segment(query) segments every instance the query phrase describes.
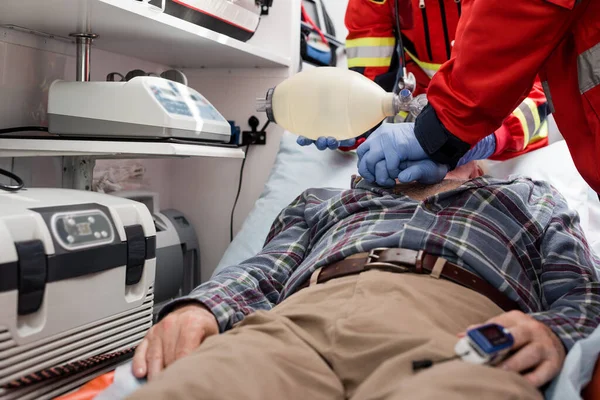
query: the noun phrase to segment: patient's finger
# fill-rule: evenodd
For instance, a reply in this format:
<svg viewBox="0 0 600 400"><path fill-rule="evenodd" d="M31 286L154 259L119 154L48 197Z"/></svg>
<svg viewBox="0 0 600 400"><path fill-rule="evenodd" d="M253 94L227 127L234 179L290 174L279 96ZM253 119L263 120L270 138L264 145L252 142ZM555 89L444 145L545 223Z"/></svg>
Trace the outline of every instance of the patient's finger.
<svg viewBox="0 0 600 400"><path fill-rule="evenodd" d="M149 381L156 377L164 367L163 348L163 344L160 336L156 335L152 339L149 344L147 352L146 360L147 364L147 377Z"/></svg>
<svg viewBox="0 0 600 400"><path fill-rule="evenodd" d="M546 360L539 365L534 371L524 375L524 378L528 380L533 386L539 387L550 381L559 372L560 366L557 367L552 361Z"/></svg>
<svg viewBox="0 0 600 400"><path fill-rule="evenodd" d="M132 363L132 371L134 375L138 378L142 378L146 376L147 372L146 354L147 352L149 341L145 338L136 348Z"/></svg>
<svg viewBox="0 0 600 400"><path fill-rule="evenodd" d="M537 342L533 342L520 349L501 364L501 368L516 372L523 372L539 365L544 359L544 350Z"/></svg>
<svg viewBox="0 0 600 400"><path fill-rule="evenodd" d="M376 182L379 186L386 187L390 187L395 185L395 179L391 178L389 175L385 160L382 160L376 164L375 171Z"/></svg>
<svg viewBox="0 0 600 400"><path fill-rule="evenodd" d="M528 318L523 312L515 310L501 314L488 320L486 323L494 323L502 326L506 328L510 328L522 322Z"/></svg>
<svg viewBox="0 0 600 400"><path fill-rule="evenodd" d="M163 354L164 366L168 366L175 361L177 341L180 330L180 318L178 318L173 315L170 315L163 319L163 320L157 328L161 329L161 335Z"/></svg>
<svg viewBox="0 0 600 400"><path fill-rule="evenodd" d="M514 343L512 347L514 349L518 349L526 345L534 340L533 333L528 323L522 323L517 325L507 328L513 337Z"/></svg>
<svg viewBox="0 0 600 400"><path fill-rule="evenodd" d="M197 348L201 344L205 337L206 333L201 320L193 319L188 319L180 329L176 348L175 361L187 355Z"/></svg>

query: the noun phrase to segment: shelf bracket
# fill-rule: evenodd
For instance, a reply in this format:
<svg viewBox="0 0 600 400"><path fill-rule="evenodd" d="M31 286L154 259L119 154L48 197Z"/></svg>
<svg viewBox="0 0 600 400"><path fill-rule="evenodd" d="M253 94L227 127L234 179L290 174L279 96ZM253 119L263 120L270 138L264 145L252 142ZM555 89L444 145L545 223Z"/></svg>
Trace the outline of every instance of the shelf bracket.
<svg viewBox="0 0 600 400"><path fill-rule="evenodd" d="M66 156L62 158L62 187L66 188L91 191L92 189L93 174L95 163L95 159L91 157L81 156Z"/></svg>

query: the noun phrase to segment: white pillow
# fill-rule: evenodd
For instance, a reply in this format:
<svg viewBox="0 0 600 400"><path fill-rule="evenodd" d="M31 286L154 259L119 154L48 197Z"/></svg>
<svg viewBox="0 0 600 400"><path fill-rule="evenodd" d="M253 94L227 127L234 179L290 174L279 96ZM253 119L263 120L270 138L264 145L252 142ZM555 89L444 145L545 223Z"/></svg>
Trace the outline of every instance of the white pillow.
<svg viewBox="0 0 600 400"><path fill-rule="evenodd" d="M297 136L288 132L284 132L280 144L280 148L263 192L216 268L215 273L222 268L239 263L255 255L261 250L271 225L274 220L283 208L289 204L306 189L317 187L350 188L351 176L357 173L357 155L353 152L346 153L339 151L319 151L313 146L301 147L296 142Z"/></svg>

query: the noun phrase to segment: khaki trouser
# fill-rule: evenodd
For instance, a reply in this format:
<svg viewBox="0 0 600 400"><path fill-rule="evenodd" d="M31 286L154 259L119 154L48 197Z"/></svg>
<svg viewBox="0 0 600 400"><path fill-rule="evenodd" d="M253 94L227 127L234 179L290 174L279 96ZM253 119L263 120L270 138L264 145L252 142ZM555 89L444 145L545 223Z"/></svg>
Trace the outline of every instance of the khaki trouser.
<svg viewBox="0 0 600 400"><path fill-rule="evenodd" d="M308 400L357 399L541 399L541 394L518 374L491 367L471 365L458 360L438 364L416 373L412 372L412 361L425 358L438 359L452 356L458 333L471 324L482 323L503 311L482 295L447 281L423 275L370 271L361 274L337 279L307 288L293 295L269 312L255 312L229 332L208 339L192 354L178 361L133 395L131 399L289 399Z"/></svg>

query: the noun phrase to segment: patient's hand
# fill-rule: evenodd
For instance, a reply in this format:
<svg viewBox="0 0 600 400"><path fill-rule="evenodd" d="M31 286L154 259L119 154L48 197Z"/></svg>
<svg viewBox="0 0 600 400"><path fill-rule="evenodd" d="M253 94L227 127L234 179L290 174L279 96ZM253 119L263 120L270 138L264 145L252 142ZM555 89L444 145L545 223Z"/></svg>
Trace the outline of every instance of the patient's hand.
<svg viewBox="0 0 600 400"><path fill-rule="evenodd" d="M540 387L555 377L562 367L566 356L565 348L559 338L549 327L530 316L520 311L511 311L491 319L486 323L496 323L508 329L514 337L514 345L512 350L516 352L498 366L502 368L524 374L524 378L536 387Z"/></svg>
<svg viewBox="0 0 600 400"><path fill-rule="evenodd" d="M133 374L139 378L147 376L150 381L163 369L191 352L201 344L208 337L219 333L219 328L216 319L212 313L202 305L196 304L186 304L170 313L157 324L152 327L144 339L137 348L133 360Z"/></svg>

